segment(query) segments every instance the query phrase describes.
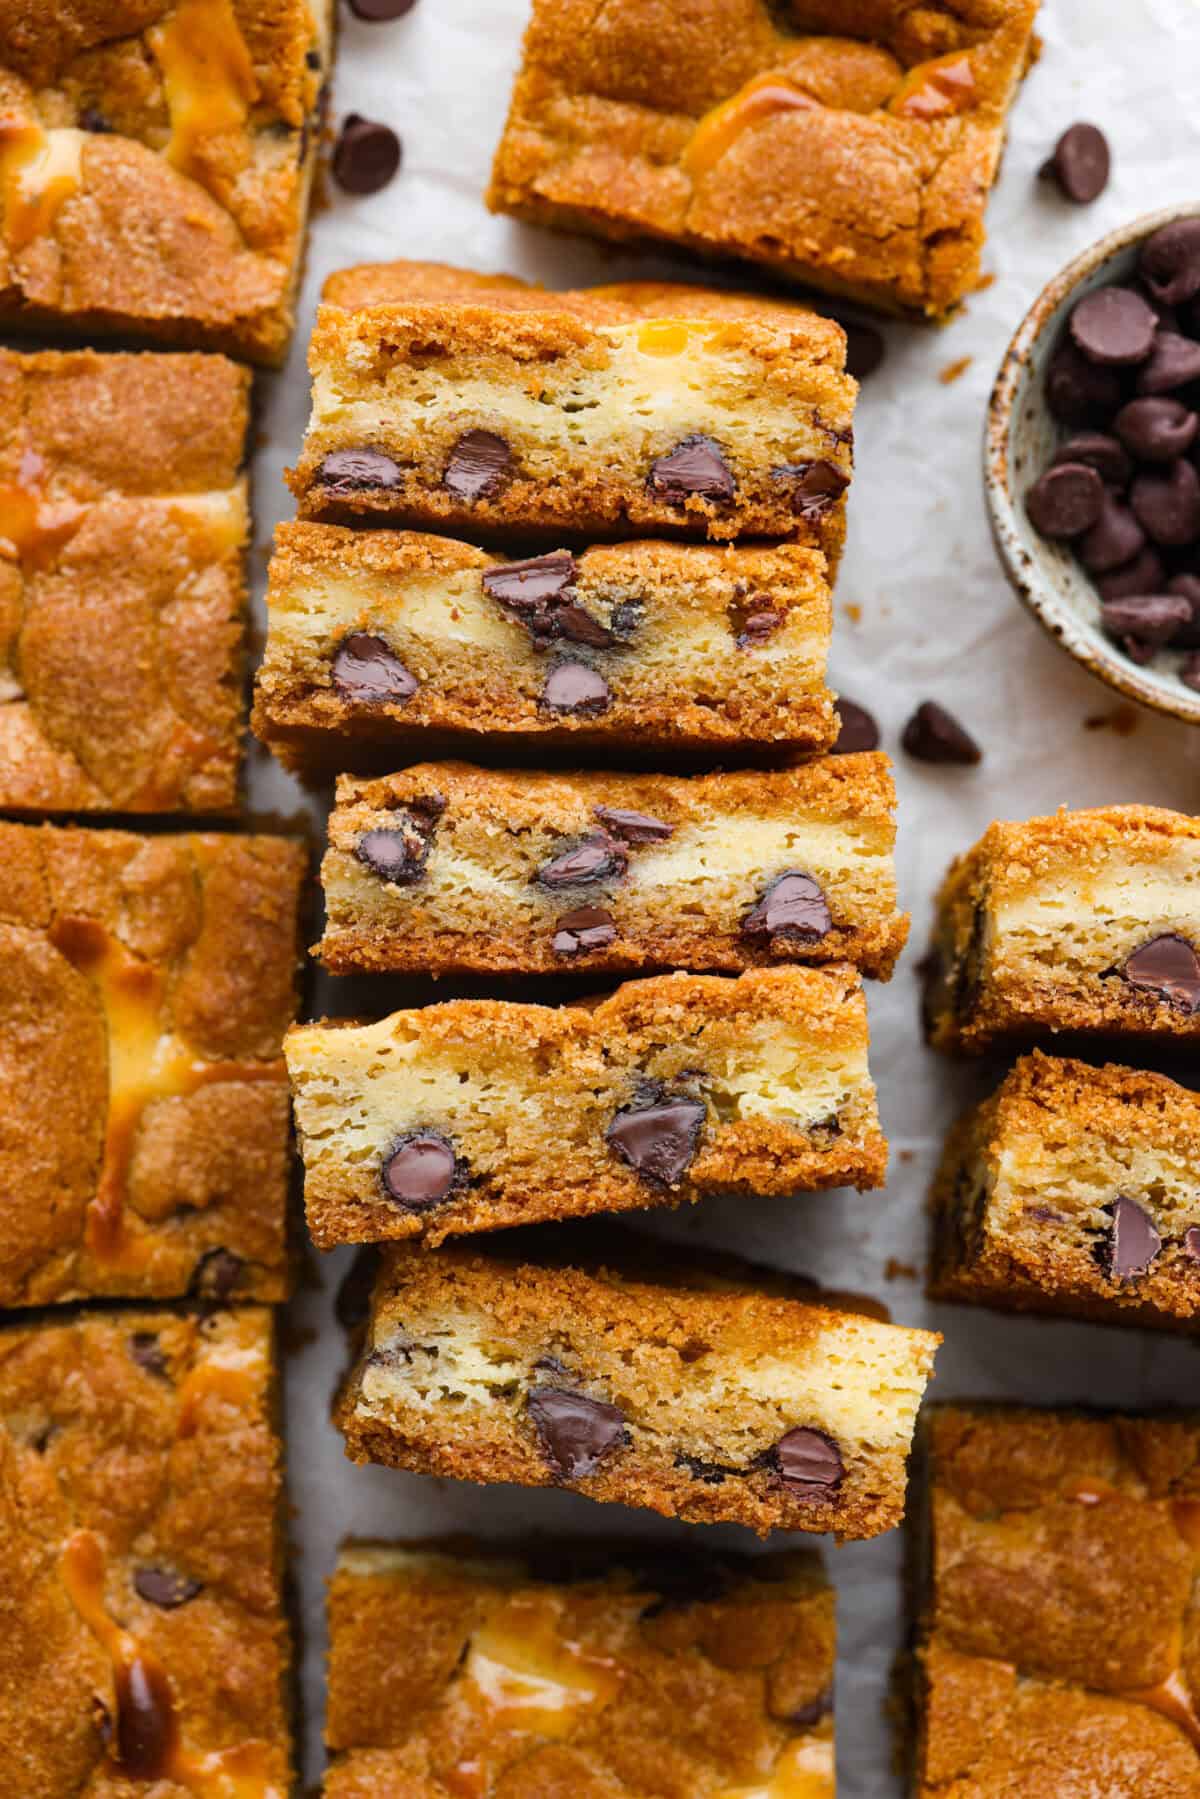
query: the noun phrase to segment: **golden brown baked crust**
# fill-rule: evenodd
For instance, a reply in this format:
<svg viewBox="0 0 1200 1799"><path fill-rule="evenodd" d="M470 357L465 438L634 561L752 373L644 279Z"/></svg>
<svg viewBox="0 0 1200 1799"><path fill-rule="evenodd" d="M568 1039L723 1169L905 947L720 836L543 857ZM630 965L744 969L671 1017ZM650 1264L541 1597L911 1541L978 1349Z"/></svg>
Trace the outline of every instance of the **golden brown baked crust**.
<svg viewBox="0 0 1200 1799"><path fill-rule="evenodd" d="M1043 1792L1057 1799L1195 1799L1200 1793L1200 1732L1193 1698L1200 1690L1200 1613L1196 1601L1200 1554L1200 1423L1193 1414L1134 1417L981 1407L936 1407L927 1416L930 1541L918 1647L918 1724L914 1799L992 1799Z"/></svg>
<svg viewBox="0 0 1200 1799"><path fill-rule="evenodd" d="M388 772L408 753L502 738L517 747L569 746L574 755L611 755L612 746L660 759L711 759L736 749L741 758L787 750L809 753L831 748L838 726L824 671L833 610L821 552L793 544L724 546L645 542L592 547L570 558L573 601L603 624L612 644L582 646L551 634L544 640L486 593L485 576L506 560L456 540L413 532L351 529L299 521L277 528L268 586L269 633L266 656L256 675L253 727L277 757L306 774ZM395 692L357 694L338 674L338 658L359 632L411 677ZM549 705L545 691L553 668L575 659L602 675L608 697L603 709L566 710ZM760 641L745 631L754 616L767 630Z"/></svg>
<svg viewBox="0 0 1200 1799"><path fill-rule="evenodd" d="M310 348L314 408L297 467L287 475L303 516L331 522L401 523L492 537L520 530L563 537L663 534L730 540L745 536L774 536L814 545L835 561L844 537L845 491L852 469L852 414L857 385L845 372L845 334L838 325L809 313L658 319L593 320L588 314L448 301L320 309ZM676 476L676 458L693 459L700 444L704 471Z"/></svg>
<svg viewBox="0 0 1200 1799"><path fill-rule="evenodd" d="M7 1096L0 1124L0 1304L32 1305L100 1295L284 1298L289 1285L285 1232L289 1163L288 1101L280 1042L295 1010L300 891L306 868L306 850L293 840L259 836L159 836L0 824L0 958L6 973L0 998L0 1082Z"/></svg>
<svg viewBox="0 0 1200 1799"><path fill-rule="evenodd" d="M857 970L836 966L753 969L734 979L677 973L629 982L592 1005L545 1006L493 1000L454 1000L398 1013L367 1026L326 1023L295 1026L284 1040L305 1167L305 1197L309 1231L319 1247L421 1236L429 1241L527 1222L690 1202L716 1191L785 1199L799 1191L845 1185L874 1189L885 1180L887 1154L868 1066L866 1006ZM390 1164L408 1144L433 1135L453 1158L440 1193L413 1198ZM641 1139L643 1112L650 1140L621 1148L630 1129Z"/></svg>
<svg viewBox="0 0 1200 1799"><path fill-rule="evenodd" d="M940 1337L820 1304L731 1257L722 1276L707 1265L671 1264L653 1242L630 1256L623 1233L581 1242L560 1227L553 1231L503 1233L468 1246L390 1245L383 1251L369 1325L334 1412L352 1458L475 1481L568 1487L592 1499L640 1506L687 1520L870 1536L891 1528L903 1514L906 1462L913 1425Z"/></svg>
<svg viewBox="0 0 1200 1799"><path fill-rule="evenodd" d="M0 1333L0 1728L9 1787L23 1799L61 1799L69 1793L116 1799L150 1790L166 1799L235 1790L282 1797L292 1788L286 1687L290 1644L283 1610L282 1455L275 1427L275 1373L270 1314L254 1307L196 1319L155 1312L110 1312L32 1328L10 1326Z"/></svg>
<svg viewBox="0 0 1200 1799"><path fill-rule="evenodd" d="M1194 1328L1200 1309L1200 1199L1194 1173L1200 1162L1200 1096L1161 1075L1113 1065L1099 1067L1035 1052L1019 1061L994 1095L960 1121L950 1135L932 1193L934 1251L928 1290L933 1298L970 1300L998 1308L1057 1313L1145 1327Z"/></svg>
<svg viewBox="0 0 1200 1799"><path fill-rule="evenodd" d="M332 8L323 0L2 0L0 18L0 318L11 326L144 336L278 364L288 346L320 123L320 100L331 59Z"/></svg>
<svg viewBox="0 0 1200 1799"><path fill-rule="evenodd" d="M1200 1032L1200 819L1151 806L1121 805L1060 813L1023 822L996 821L949 869L937 897L935 923L926 969L925 1024L934 1047L970 1055L1046 1033L1191 1039Z"/></svg>
<svg viewBox="0 0 1200 1799"><path fill-rule="evenodd" d="M403 1792L407 1799L445 1799L470 1771L479 1799L550 1799L550 1795L628 1799L653 1791L711 1799L793 1777L805 1799L833 1799L834 1596L816 1555L799 1551L756 1558L692 1555L664 1546L547 1544L511 1556L462 1541L411 1545L348 1543L331 1582L327 1799L375 1799Z"/></svg>
<svg viewBox="0 0 1200 1799"><path fill-rule="evenodd" d="M249 415L250 373L222 357L194 354L0 353L0 701L0 806L17 811L177 812L227 810L236 803L242 715L244 552L249 523L242 463Z"/></svg>
<svg viewBox="0 0 1200 1799"><path fill-rule="evenodd" d="M915 316L943 318L968 294L978 278L986 200L997 171L1007 113L1031 51L1037 0L965 0L955 7L917 6L899 0L791 0L778 8L762 0L697 0L684 12L660 0L535 0L508 121L497 154L487 201L494 210L603 237L665 239L711 254L745 256L824 289Z"/></svg>

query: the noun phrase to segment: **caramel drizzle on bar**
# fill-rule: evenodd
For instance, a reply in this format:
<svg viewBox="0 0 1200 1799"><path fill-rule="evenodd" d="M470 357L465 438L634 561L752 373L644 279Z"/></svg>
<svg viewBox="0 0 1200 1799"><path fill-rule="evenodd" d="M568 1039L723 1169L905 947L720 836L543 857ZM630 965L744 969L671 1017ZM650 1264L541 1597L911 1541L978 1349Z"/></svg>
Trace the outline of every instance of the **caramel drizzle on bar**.
<svg viewBox="0 0 1200 1799"><path fill-rule="evenodd" d="M245 130L251 107L260 97L260 86L230 0L179 0L168 20L146 34L162 76L172 133L165 157L172 166L222 198L209 154L210 140Z"/></svg>

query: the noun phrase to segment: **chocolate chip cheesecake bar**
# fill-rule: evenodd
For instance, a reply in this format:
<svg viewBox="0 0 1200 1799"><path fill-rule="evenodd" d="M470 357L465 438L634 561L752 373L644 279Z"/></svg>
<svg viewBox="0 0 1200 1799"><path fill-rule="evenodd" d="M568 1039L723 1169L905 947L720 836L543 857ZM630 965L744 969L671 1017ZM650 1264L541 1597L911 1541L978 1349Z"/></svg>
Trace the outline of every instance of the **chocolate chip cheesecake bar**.
<svg viewBox="0 0 1200 1799"><path fill-rule="evenodd" d="M1022 823L994 822L975 846L952 865L939 892L933 942L927 962L926 1020L930 1039L936 1048L973 1054L1048 1032L1190 1040L1200 1029L1200 820L1160 808L1126 805L1052 815Z"/></svg>
<svg viewBox="0 0 1200 1799"><path fill-rule="evenodd" d="M547 1543L505 1552L470 1543L418 1545L351 1542L342 1548L330 1587L326 1799L378 1799L383 1792L438 1799L471 1783L480 1798L685 1792L693 1799L786 1793L794 1799L834 1799L834 1596L815 1553L800 1551L753 1558L682 1552L666 1545Z"/></svg>
<svg viewBox="0 0 1200 1799"><path fill-rule="evenodd" d="M557 1007L488 1000L450 1000L370 1022L296 1025L284 1041L302 1153L309 1230L318 1247L419 1236L436 1243L449 1235L575 1215L679 1204L716 1191L783 1198L803 1189L881 1186L887 1161L867 1059L867 1013L857 971L838 967L754 969L734 979L677 973L625 984L603 1000Z"/></svg>
<svg viewBox="0 0 1200 1799"><path fill-rule="evenodd" d="M24 1799L149 1793L281 1799L293 1790L288 1693L289 1640L283 1601L282 1453L275 1427L275 1357L270 1313L253 1307L196 1318L140 1310L84 1314L65 1322L0 1329L0 1571L0 1736L10 1791Z"/></svg>
<svg viewBox="0 0 1200 1799"><path fill-rule="evenodd" d="M476 302L320 308L310 350L312 412L298 466L288 476L303 517L336 523L403 524L490 538L527 532L552 539L658 534L727 540L772 535L815 546L835 560L844 536L844 498L851 476L854 382L845 372L845 336L840 327L815 315L723 317L667 315L609 323L564 310L524 311Z"/></svg>
<svg viewBox="0 0 1200 1799"><path fill-rule="evenodd" d="M500 773L457 763L425 763L380 780L339 780L322 872L327 924L317 953L332 971L554 971L573 966L620 972L669 967L730 972L776 962L847 962L887 979L905 939L907 919L897 911L894 869L894 785L886 755L845 755L789 770L673 778L659 775Z"/></svg>
<svg viewBox="0 0 1200 1799"><path fill-rule="evenodd" d="M1193 1413L1130 1416L978 1406L936 1406L926 1416L928 1490L916 1668L913 1799L998 1799L999 1795L1103 1796L1107 1799L1200 1799L1200 1747L1195 1650L1200 1543L1200 1419Z"/></svg>
<svg viewBox="0 0 1200 1799"><path fill-rule="evenodd" d="M951 1133L933 1190L934 1258L929 1291L934 1298L969 1300L1004 1309L1055 1312L1117 1323L1187 1329L1200 1314L1200 1096L1159 1074L1111 1065L1098 1067L1036 1053L1021 1060L990 1099L967 1115Z"/></svg>
<svg viewBox="0 0 1200 1799"><path fill-rule="evenodd" d="M0 1089L0 1306L42 1305L99 1296L196 1296L206 1300L283 1299L289 1290L286 1220L289 1173L289 1107L281 1039L295 1013L300 891L307 867L304 846L277 836L158 836L0 823L0 967Z"/></svg>
<svg viewBox="0 0 1200 1799"><path fill-rule="evenodd" d="M0 8L0 322L10 328L147 338L216 349L270 365L282 361L290 336L332 47L332 0L115 0L59 0L51 7L8 2Z"/></svg>
<svg viewBox="0 0 1200 1799"><path fill-rule="evenodd" d="M668 15L651 0L614 0L598 10L589 0L535 0L512 104L493 170L488 205L527 220L608 238L666 240L712 255L747 257L814 286L918 317L943 318L970 292L978 278L987 197L997 172L1009 108L1031 55L1037 0L967 0L953 8L883 0L848 8L843 0L814 0L782 7L765 0L703 0Z"/></svg>
<svg viewBox="0 0 1200 1799"><path fill-rule="evenodd" d="M221 356L190 354L17 353L0 350L0 806L10 810L147 813L228 810L237 803L245 594L243 558L249 523L243 460L249 413L249 372Z"/></svg>
<svg viewBox="0 0 1200 1799"><path fill-rule="evenodd" d="M869 1537L893 1527L904 1511L905 1457L939 1337L801 1300L786 1280L732 1262L724 1278L702 1264L673 1267L660 1243L575 1256L561 1227L536 1233L533 1247L520 1232L476 1246L393 1246L386 1250L360 1354L338 1401L336 1416L351 1458L473 1481L569 1487L591 1498L647 1508L693 1522L722 1522Z"/></svg>
<svg viewBox="0 0 1200 1799"><path fill-rule="evenodd" d="M447 744L569 747L573 754L611 756L613 749L699 757L783 750L808 753L830 749L838 729L825 671L833 614L823 553L794 544L731 547L643 541L506 559L453 539L417 533L295 522L278 528L268 583L269 637L256 684L253 728L285 765L304 773L377 771L395 766L403 751L444 739Z"/></svg>

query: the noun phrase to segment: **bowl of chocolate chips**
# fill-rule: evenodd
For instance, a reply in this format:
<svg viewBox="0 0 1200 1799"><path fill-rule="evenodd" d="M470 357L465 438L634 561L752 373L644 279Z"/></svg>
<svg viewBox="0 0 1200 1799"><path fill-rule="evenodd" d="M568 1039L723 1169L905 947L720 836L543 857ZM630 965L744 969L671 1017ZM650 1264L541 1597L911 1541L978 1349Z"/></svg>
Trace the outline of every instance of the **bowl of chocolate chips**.
<svg viewBox="0 0 1200 1799"><path fill-rule="evenodd" d="M1009 580L1040 623L1084 666L1125 696L1187 721L1200 723L1200 202L1140 218L1096 243L1049 284L1025 318L1006 352L991 398L985 437L985 488L994 537Z"/></svg>

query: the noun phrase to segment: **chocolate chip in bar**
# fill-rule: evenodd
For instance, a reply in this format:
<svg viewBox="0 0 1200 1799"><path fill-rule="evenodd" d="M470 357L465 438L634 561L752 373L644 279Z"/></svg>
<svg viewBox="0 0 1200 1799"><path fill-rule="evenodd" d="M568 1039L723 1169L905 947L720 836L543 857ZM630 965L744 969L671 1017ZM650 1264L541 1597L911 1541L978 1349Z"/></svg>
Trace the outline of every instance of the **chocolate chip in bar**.
<svg viewBox="0 0 1200 1799"><path fill-rule="evenodd" d="M395 814L396 822L392 827L372 829L359 837L354 847L355 858L387 883L399 886L414 885L423 878L432 841L433 821L416 815L399 811Z"/></svg>
<svg viewBox="0 0 1200 1799"><path fill-rule="evenodd" d="M149 1332L136 1332L129 1339L129 1353L136 1364L146 1372L156 1376L165 1378L168 1374L168 1362L157 1333Z"/></svg>
<svg viewBox="0 0 1200 1799"><path fill-rule="evenodd" d="M1172 548L1186 547L1200 539L1200 475L1190 461L1180 458L1163 470L1144 470L1134 479L1130 491L1130 504L1137 521L1155 543Z"/></svg>
<svg viewBox="0 0 1200 1799"><path fill-rule="evenodd" d="M837 1446L827 1434L809 1427L797 1427L786 1434L768 1454L767 1460L785 1488L799 1498L823 1499L835 1497L845 1475L844 1462Z"/></svg>
<svg viewBox="0 0 1200 1799"><path fill-rule="evenodd" d="M203 1592L203 1584L170 1569L146 1565L135 1570L133 1584L138 1596L162 1610L176 1610Z"/></svg>
<svg viewBox="0 0 1200 1799"><path fill-rule="evenodd" d="M583 716L595 716L607 711L612 701L611 690L603 677L586 663L567 661L557 664L550 672L543 688L542 703L551 710Z"/></svg>
<svg viewBox="0 0 1200 1799"><path fill-rule="evenodd" d="M688 499L695 497L719 503L729 503L736 495L736 481L717 443L705 434L693 434L685 439L670 453L653 461L646 486L655 495L671 505L685 505Z"/></svg>
<svg viewBox="0 0 1200 1799"><path fill-rule="evenodd" d="M1112 368L1136 365L1149 358L1158 326L1157 315L1142 295L1130 288L1108 286L1093 290L1077 303L1070 316L1069 329L1074 345L1093 363Z"/></svg>
<svg viewBox="0 0 1200 1799"><path fill-rule="evenodd" d="M953 715L934 701L925 701L920 704L905 726L901 737L902 747L915 759L935 764L956 765L976 765L983 759L980 747Z"/></svg>
<svg viewBox="0 0 1200 1799"><path fill-rule="evenodd" d="M1126 960L1121 971L1124 979L1135 988L1155 995L1192 1015L1200 1008L1200 959L1194 946L1179 933L1162 933L1135 949Z"/></svg>
<svg viewBox="0 0 1200 1799"><path fill-rule="evenodd" d="M839 731L830 753L836 755L874 751L878 748L880 741L879 727L872 714L859 704L841 695L836 701L834 708L839 724Z"/></svg>
<svg viewBox="0 0 1200 1799"><path fill-rule="evenodd" d="M749 612L745 615L744 624L734 640L739 649L749 649L766 642L779 629L784 619L784 613L768 606L759 610Z"/></svg>
<svg viewBox="0 0 1200 1799"><path fill-rule="evenodd" d="M542 1450L553 1471L562 1479L573 1480L594 1474L604 1457L628 1440L624 1416L616 1406L563 1389L543 1386L531 1389L527 1399L527 1407Z"/></svg>
<svg viewBox="0 0 1200 1799"><path fill-rule="evenodd" d="M1026 511L1035 528L1044 538L1067 539L1080 536L1098 521L1105 495L1104 481L1094 468L1083 463L1062 462L1053 465L1039 476L1026 495Z"/></svg>
<svg viewBox="0 0 1200 1799"><path fill-rule="evenodd" d="M1110 1278L1120 1281L1133 1279L1145 1273L1157 1257L1162 1247L1161 1237L1152 1220L1144 1209L1131 1198L1120 1194L1109 1208L1112 1222L1100 1253L1102 1265Z"/></svg>
<svg viewBox="0 0 1200 1799"><path fill-rule="evenodd" d="M666 821L632 810L602 806L594 808L596 818L609 834L630 845L639 845L666 841L673 836L675 827Z"/></svg>
<svg viewBox="0 0 1200 1799"><path fill-rule="evenodd" d="M189 1293L209 1305L224 1305L228 1303L244 1276L246 1265L242 1257L220 1246L202 1256L196 1266L189 1287Z"/></svg>
<svg viewBox="0 0 1200 1799"><path fill-rule="evenodd" d="M364 447L333 451L325 456L315 471L314 484L325 487L334 498L367 491L391 491L400 487L403 479L402 469L391 456L377 449Z"/></svg>
<svg viewBox="0 0 1200 1799"><path fill-rule="evenodd" d="M343 190L356 196L366 196L379 191L391 181L400 167L402 152L401 142L395 131L385 124L350 113L344 120L333 151L332 166L334 177Z"/></svg>
<svg viewBox="0 0 1200 1799"><path fill-rule="evenodd" d="M1194 1261L1200 1263L1200 1227L1192 1226L1185 1233L1183 1241L1184 1252Z"/></svg>
<svg viewBox="0 0 1200 1799"><path fill-rule="evenodd" d="M814 944L822 940L833 928L830 910L822 889L814 877L804 871L788 870L772 880L758 901L742 918L741 933L748 938L789 938L803 944Z"/></svg>
<svg viewBox="0 0 1200 1799"><path fill-rule="evenodd" d="M394 1141L385 1155L381 1170L381 1180L387 1196L409 1211L420 1212L442 1203L461 1180L463 1172L451 1142L439 1132L430 1129L406 1133Z"/></svg>
<svg viewBox="0 0 1200 1799"><path fill-rule="evenodd" d="M808 522L815 522L828 513L849 485L850 477L826 459L774 467L771 471L773 479L792 483L791 503L793 512Z"/></svg>
<svg viewBox="0 0 1200 1799"><path fill-rule="evenodd" d="M1136 383L1138 394L1145 396L1155 396L1167 393L1200 380L1200 341L1161 327L1156 334L1150 357L1139 369Z"/></svg>
<svg viewBox="0 0 1200 1799"><path fill-rule="evenodd" d="M483 429L473 429L460 436L451 450L442 477L442 486L455 499L466 504L493 498L501 492L511 477L514 467L513 454L506 440L497 434Z"/></svg>
<svg viewBox="0 0 1200 1799"><path fill-rule="evenodd" d="M335 690L344 697L358 703L404 703L416 693L420 683L404 666L382 637L359 631L346 637L337 650L332 667L332 679Z"/></svg>
<svg viewBox="0 0 1200 1799"><path fill-rule="evenodd" d="M1200 430L1200 415L1179 401L1168 396L1149 396L1132 400L1120 410L1113 421L1114 431L1131 453L1142 461L1168 462L1186 453Z"/></svg>
<svg viewBox="0 0 1200 1799"><path fill-rule="evenodd" d="M1173 221L1152 234L1143 246L1139 258L1139 273L1148 290L1160 304L1172 307L1183 305L1200 293L1200 216Z"/></svg>
<svg viewBox="0 0 1200 1799"><path fill-rule="evenodd" d="M1043 165L1039 173L1043 178L1054 180L1064 197L1077 205L1088 204L1098 198L1108 184L1111 168L1111 155L1107 140L1100 128L1085 122L1078 122L1067 128L1060 137L1051 156Z"/></svg>
<svg viewBox="0 0 1200 1799"><path fill-rule="evenodd" d="M583 907L563 915L557 919L551 945L556 954L566 957L579 955L609 947L615 941L617 934L615 923L610 912L601 907Z"/></svg>
<svg viewBox="0 0 1200 1799"><path fill-rule="evenodd" d="M695 1159L705 1118L705 1108L699 1101L666 1095L656 1099L648 1105L620 1110L605 1131L606 1142L640 1176L658 1185L673 1186L682 1178Z"/></svg>
<svg viewBox="0 0 1200 1799"><path fill-rule="evenodd" d="M556 891L621 879L627 867L628 858L624 847L604 831L587 837L573 848L539 867L532 878L538 885L551 891Z"/></svg>

